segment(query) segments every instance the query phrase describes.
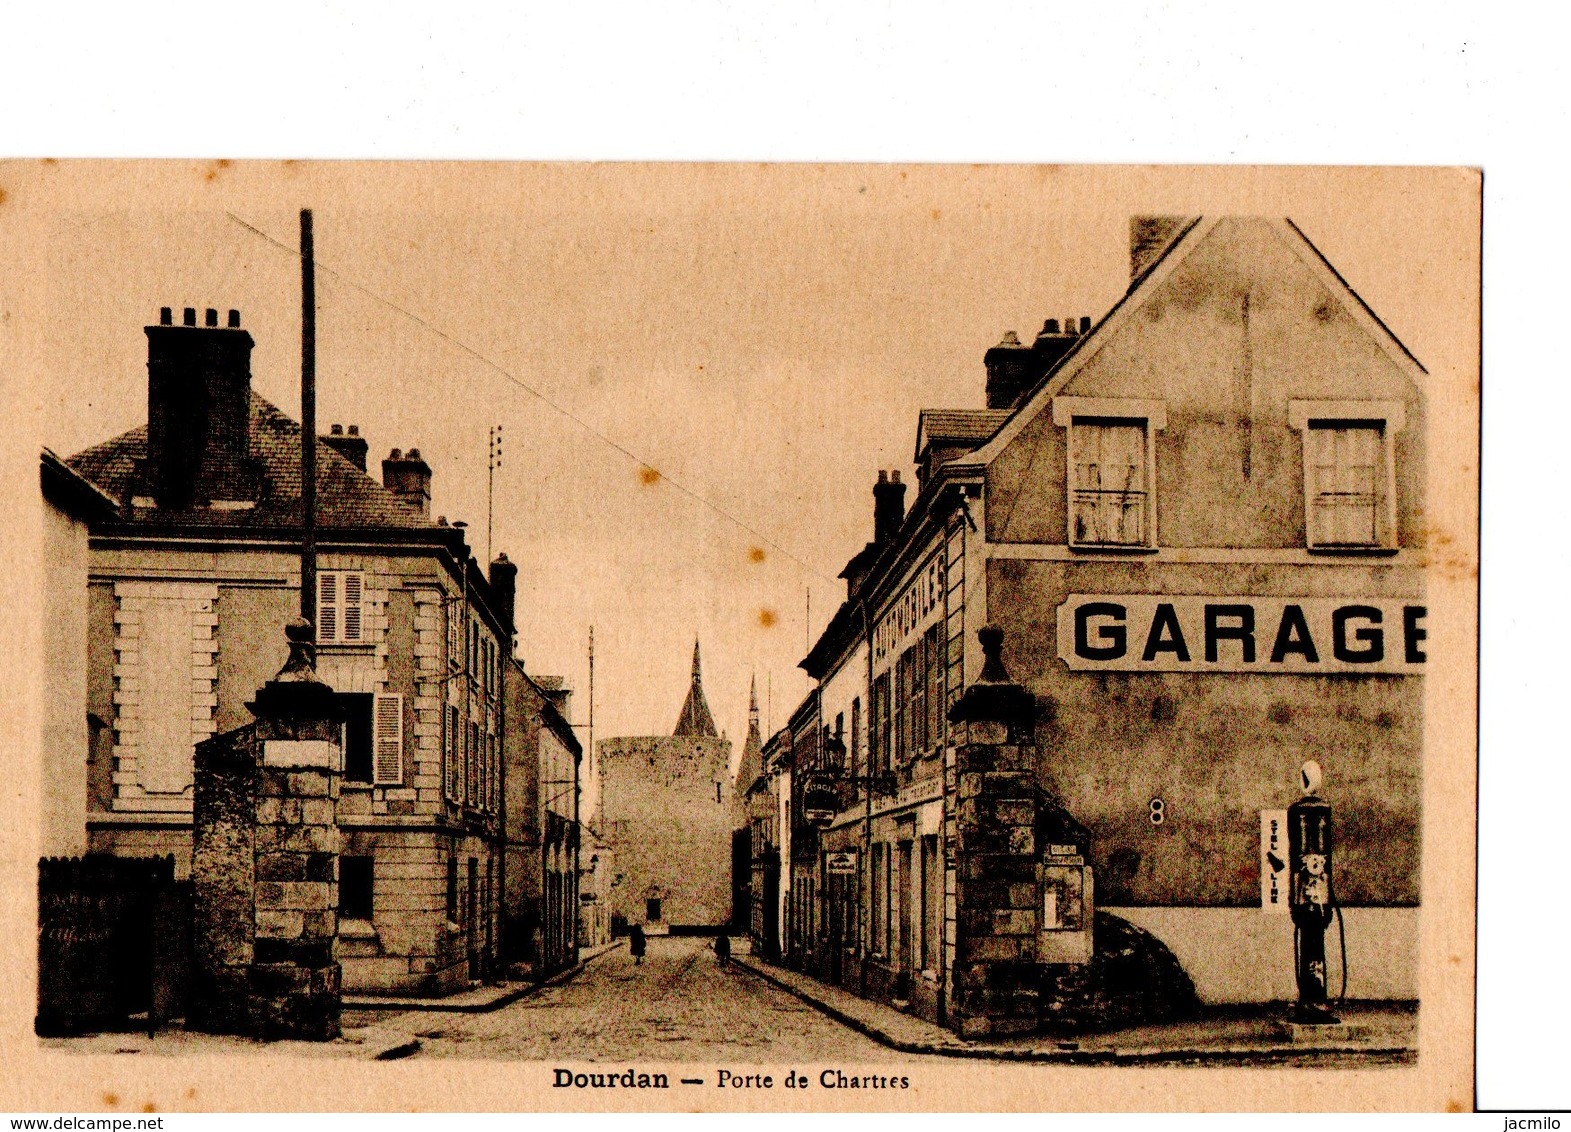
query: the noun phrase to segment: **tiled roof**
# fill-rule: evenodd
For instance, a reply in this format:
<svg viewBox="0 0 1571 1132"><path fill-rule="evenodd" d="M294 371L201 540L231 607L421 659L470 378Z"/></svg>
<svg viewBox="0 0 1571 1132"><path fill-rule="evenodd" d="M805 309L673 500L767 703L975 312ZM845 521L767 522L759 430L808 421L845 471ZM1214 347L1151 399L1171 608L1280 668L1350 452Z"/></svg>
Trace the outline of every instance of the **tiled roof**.
<svg viewBox="0 0 1571 1132"><path fill-rule="evenodd" d="M179 511L137 506L119 519L129 525L293 529L302 525L300 440L301 426L253 391L250 395L250 456L260 477L255 507L231 510L200 507ZM317 446L317 524L324 529L435 529L414 503L404 501L319 439ZM145 459L147 428L143 426L70 457L68 466L116 499L148 494L139 478L139 464ZM244 497L249 491L237 484L235 497Z"/></svg>
<svg viewBox="0 0 1571 1132"><path fill-rule="evenodd" d="M920 460L923 452L932 444L959 444L978 445L990 439L1009 416L1009 410L996 409L961 410L926 409L920 412L916 446L916 458Z"/></svg>

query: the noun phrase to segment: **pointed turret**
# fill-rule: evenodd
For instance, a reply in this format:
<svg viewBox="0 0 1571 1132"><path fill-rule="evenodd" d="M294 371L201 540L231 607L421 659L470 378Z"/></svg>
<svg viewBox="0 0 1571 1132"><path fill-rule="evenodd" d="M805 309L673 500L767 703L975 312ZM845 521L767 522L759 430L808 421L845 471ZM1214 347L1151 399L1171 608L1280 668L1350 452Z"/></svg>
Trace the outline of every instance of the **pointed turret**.
<svg viewBox="0 0 1571 1132"><path fill-rule="evenodd" d="M702 688L699 643L695 640L692 669L691 684L673 735L678 736L718 737L718 732Z"/></svg>
<svg viewBox="0 0 1571 1132"><path fill-rule="evenodd" d="M735 784L737 797L744 795L762 773L762 741L755 675L750 686L749 722L747 735L738 765Z"/></svg>

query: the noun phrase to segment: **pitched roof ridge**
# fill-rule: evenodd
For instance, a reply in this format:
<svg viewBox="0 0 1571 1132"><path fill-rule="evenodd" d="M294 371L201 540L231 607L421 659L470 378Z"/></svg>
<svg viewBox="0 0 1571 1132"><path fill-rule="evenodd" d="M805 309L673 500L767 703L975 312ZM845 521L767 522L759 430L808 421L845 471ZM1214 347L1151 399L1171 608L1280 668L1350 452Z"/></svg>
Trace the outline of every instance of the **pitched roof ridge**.
<svg viewBox="0 0 1571 1132"><path fill-rule="evenodd" d="M201 523L237 528L297 526L300 491L300 444L302 425L253 388L249 393L248 408L251 427L246 457L261 467L262 489L254 509L223 512L202 512ZM316 440L319 522L323 527L380 528L407 530L439 530L437 524L416 505L392 491L318 436ZM78 452L65 461L69 468L115 498L142 489L136 467L147 458L147 427L146 423ZM129 522L159 521L187 523L194 521L190 512L153 512L128 516Z"/></svg>
<svg viewBox="0 0 1571 1132"><path fill-rule="evenodd" d="M361 468L328 443L319 435L316 440L319 477L324 466L335 466L355 479L361 480L373 490L373 494L381 496L379 502L394 505L404 510L421 525L435 527L435 522L422 515L402 497L388 489L365 469ZM250 393L254 407L258 406L273 418L268 423L285 434L298 436L303 430L303 424L295 420L265 397L252 389Z"/></svg>
<svg viewBox="0 0 1571 1132"><path fill-rule="evenodd" d="M131 441L140 441L145 445L148 426L145 423L83 449L65 458L63 462L74 469L76 461L94 458L106 454L112 454L115 448Z"/></svg>

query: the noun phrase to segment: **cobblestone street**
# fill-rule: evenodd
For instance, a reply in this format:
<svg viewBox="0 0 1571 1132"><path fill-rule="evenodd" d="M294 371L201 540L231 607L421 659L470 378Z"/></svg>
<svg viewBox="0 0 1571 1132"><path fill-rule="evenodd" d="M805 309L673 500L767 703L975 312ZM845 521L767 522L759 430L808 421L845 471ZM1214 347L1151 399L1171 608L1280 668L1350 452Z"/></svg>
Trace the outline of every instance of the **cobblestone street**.
<svg viewBox="0 0 1571 1132"><path fill-rule="evenodd" d="M833 1059L837 1063L911 1061L910 1055L896 1054L734 965L721 969L706 938L651 937L644 964L636 966L624 947L596 960L575 978L487 1015L406 1014L382 1018L383 1024L415 1032L422 1043L416 1057L454 1057L523 1060L580 1061L644 1059L651 1061L776 1062L789 1058Z"/></svg>

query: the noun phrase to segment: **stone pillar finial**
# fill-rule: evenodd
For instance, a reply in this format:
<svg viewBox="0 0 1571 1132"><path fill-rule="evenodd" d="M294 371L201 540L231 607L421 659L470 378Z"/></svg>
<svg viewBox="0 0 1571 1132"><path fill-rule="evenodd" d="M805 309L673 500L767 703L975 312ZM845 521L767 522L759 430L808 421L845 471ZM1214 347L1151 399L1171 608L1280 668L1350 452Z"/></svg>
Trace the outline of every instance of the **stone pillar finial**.
<svg viewBox="0 0 1571 1132"><path fill-rule="evenodd" d="M1009 676L1003 664L1001 654L1004 635L1003 630L995 625L989 624L979 629L977 634L983 653L984 661L978 683L1001 684L1010 682Z"/></svg>
<svg viewBox="0 0 1571 1132"><path fill-rule="evenodd" d="M337 723L338 715L332 688L323 681L316 670L315 630L311 622L297 617L285 625L285 635L289 644L289 655L278 673L257 692L255 700L246 706L257 718L278 721L315 721Z"/></svg>
<svg viewBox="0 0 1571 1132"><path fill-rule="evenodd" d="M1018 736L1029 736L1035 720L1035 699L1027 689L1012 681L1002 661L1003 630L992 624L978 630L978 636L983 652L984 662L977 680L967 688L949 711L949 721L958 724L999 724Z"/></svg>
<svg viewBox="0 0 1571 1132"><path fill-rule="evenodd" d="M289 655L275 679L279 681L304 681L317 680L316 667L315 629L311 622L303 618L295 618L285 625L285 636L289 643Z"/></svg>

